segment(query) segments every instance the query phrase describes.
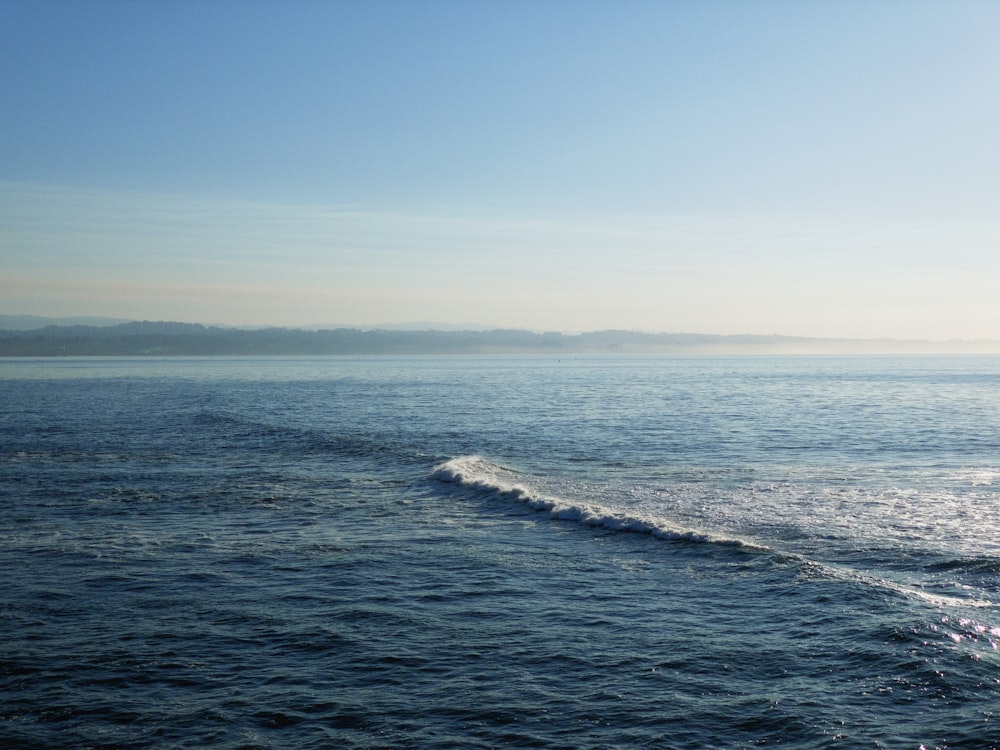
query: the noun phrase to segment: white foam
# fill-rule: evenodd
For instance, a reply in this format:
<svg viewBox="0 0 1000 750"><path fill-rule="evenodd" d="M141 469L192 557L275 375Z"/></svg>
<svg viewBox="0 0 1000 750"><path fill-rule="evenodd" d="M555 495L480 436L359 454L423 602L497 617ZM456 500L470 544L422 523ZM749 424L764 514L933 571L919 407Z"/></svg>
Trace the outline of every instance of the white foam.
<svg viewBox="0 0 1000 750"><path fill-rule="evenodd" d="M557 496L533 487L529 477L477 455L469 455L455 458L435 466L433 474L434 479L521 503L555 518L610 530L646 534L662 540L728 545L776 554L786 559L795 560L824 577L848 581L861 585L889 590L910 598L918 599L937 607L957 607L988 608L997 606L995 602L974 597L966 598L937 594L878 575L831 563L814 560L795 552L777 550L766 545L731 535L721 535L676 525L661 516L615 509L600 503Z"/></svg>
<svg viewBox="0 0 1000 750"><path fill-rule="evenodd" d="M837 580L890 592L912 599L918 599L939 609L952 608L994 608L998 605L990 600L981 598L952 596L925 591L917 585L904 583L876 573L866 572L838 564L813 560L798 554L786 553L788 557L795 559L818 575L825 578Z"/></svg>
<svg viewBox="0 0 1000 750"><path fill-rule="evenodd" d="M439 481L455 484L520 502L536 510L547 513L552 517L610 530L649 534L653 537L666 540L729 545L764 550L769 548L746 540L673 525L666 519L650 515L635 514L613 509L601 504L553 496L532 488L522 475L479 456L471 455L456 458L436 466L432 476Z"/></svg>

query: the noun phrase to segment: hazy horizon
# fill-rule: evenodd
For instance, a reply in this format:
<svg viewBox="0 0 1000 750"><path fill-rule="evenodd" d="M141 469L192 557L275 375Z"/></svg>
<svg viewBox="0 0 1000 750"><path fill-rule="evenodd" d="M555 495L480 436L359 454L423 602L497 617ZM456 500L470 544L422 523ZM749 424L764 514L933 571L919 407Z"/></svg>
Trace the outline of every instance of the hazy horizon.
<svg viewBox="0 0 1000 750"><path fill-rule="evenodd" d="M285 326L270 324L226 324L209 321L103 317L99 316L55 316L8 314L0 313L0 332L20 332L29 333L51 326L112 327L128 323L177 324L257 332L276 330L315 332L349 329L371 332L386 331L401 333L491 333L506 331L545 335L553 334L571 339L596 334L614 334L688 338L707 341L717 339L760 339L755 346L767 348L766 339L811 342L817 345L858 344L857 352L868 353L909 351L906 346L918 346L912 351L925 353L974 352L989 353L1000 352L1000 337L958 338L941 339L876 337L827 337L793 336L777 333L751 333L736 331L725 333L707 333L696 331L598 328L586 330L557 330L534 327L511 327L483 324L453 324L430 321L390 322L368 325L352 325L333 322ZM986 346L982 349L969 349L968 346ZM855 349L846 349L843 353L852 353Z"/></svg>
<svg viewBox="0 0 1000 750"><path fill-rule="evenodd" d="M399 3L146 4L37 2L0 5L0 135L0 297L12 314L103 317L246 326L385 326L391 320L562 332L622 330L871 339L975 340L1000 338L1000 138L1000 49L993 38L1000 6L986 2L826 4L704 2Z"/></svg>

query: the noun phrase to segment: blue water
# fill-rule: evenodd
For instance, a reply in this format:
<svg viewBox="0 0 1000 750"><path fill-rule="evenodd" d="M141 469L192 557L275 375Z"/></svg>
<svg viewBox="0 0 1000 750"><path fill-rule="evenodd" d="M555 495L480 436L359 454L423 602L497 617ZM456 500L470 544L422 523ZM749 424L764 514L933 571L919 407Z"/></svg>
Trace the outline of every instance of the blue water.
<svg viewBox="0 0 1000 750"><path fill-rule="evenodd" d="M1000 357L411 358L0 360L0 746L7 748L990 748L1000 741Z"/></svg>

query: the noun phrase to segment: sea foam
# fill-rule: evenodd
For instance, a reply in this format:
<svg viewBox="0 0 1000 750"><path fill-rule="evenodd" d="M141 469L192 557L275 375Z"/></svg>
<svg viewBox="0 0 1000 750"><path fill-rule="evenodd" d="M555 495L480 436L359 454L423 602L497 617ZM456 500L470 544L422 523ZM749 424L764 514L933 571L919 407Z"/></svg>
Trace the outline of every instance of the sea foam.
<svg viewBox="0 0 1000 750"><path fill-rule="evenodd" d="M992 601L974 598L952 597L928 592L916 587L846 566L817 561L795 552L778 549L734 535L726 535L678 526L663 517L628 512L599 503L570 499L544 492L532 486L530 477L477 455L459 456L436 466L431 477L438 481L461 486L479 493L517 502L557 519L608 530L644 534L667 541L731 546L775 555L779 558L803 565L815 575L888 591L923 600L935 606L958 605L975 608L996 606Z"/></svg>
<svg viewBox="0 0 1000 750"><path fill-rule="evenodd" d="M646 534L662 540L735 546L754 550L771 551L768 547L744 539L673 525L668 519L616 509L600 503L555 496L532 487L529 479L520 473L502 466L478 455L459 456L436 466L431 477L442 482L458 485L486 494L518 502L557 519L576 522L587 526L619 531Z"/></svg>

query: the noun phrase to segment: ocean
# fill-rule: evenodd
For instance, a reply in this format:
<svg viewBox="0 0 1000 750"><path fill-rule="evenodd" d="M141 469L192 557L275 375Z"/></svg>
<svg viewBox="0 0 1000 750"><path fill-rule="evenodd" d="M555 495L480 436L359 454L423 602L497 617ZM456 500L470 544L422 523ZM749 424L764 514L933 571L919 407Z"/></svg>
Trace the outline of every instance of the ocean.
<svg viewBox="0 0 1000 750"><path fill-rule="evenodd" d="M976 748L1000 747L1000 357L689 357L566 357L156 358L0 359L0 748Z"/></svg>

